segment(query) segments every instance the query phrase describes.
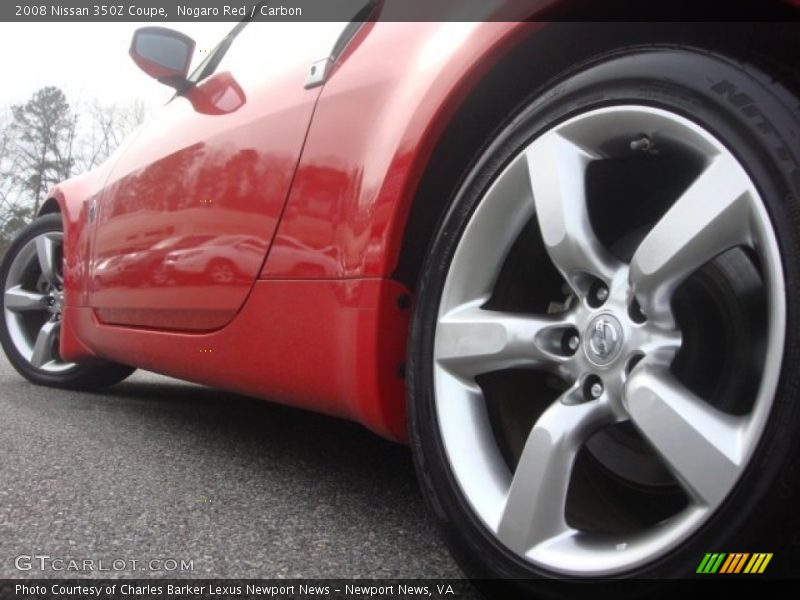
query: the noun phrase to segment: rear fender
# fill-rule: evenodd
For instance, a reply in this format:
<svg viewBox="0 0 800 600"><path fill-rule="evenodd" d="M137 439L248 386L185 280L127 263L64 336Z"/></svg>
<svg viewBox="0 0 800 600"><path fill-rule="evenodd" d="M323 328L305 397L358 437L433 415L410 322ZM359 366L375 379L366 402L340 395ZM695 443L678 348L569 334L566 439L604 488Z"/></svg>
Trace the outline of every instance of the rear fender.
<svg viewBox="0 0 800 600"><path fill-rule="evenodd" d="M296 177L277 235L260 277L269 279L346 278L361 276L389 277L397 264L405 223L421 176L435 145L448 122L470 90L501 56L538 25L529 23L409 23L378 22L365 29L369 31L355 40L320 96Z"/></svg>

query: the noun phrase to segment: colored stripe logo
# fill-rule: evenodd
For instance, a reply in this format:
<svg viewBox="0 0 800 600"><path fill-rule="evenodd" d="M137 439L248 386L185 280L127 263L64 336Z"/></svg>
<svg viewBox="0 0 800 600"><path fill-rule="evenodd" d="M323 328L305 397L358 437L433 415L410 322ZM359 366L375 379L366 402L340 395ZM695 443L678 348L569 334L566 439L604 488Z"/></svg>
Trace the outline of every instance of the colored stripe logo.
<svg viewBox="0 0 800 600"><path fill-rule="evenodd" d="M706 553L696 571L699 574L737 574L741 573L750 574L762 574L773 557L773 553Z"/></svg>

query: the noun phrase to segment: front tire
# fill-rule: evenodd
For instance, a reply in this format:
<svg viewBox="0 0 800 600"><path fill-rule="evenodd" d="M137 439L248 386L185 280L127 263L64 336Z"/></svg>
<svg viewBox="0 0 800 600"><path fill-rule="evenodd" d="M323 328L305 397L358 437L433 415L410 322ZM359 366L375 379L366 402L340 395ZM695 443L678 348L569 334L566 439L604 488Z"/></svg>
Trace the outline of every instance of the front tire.
<svg viewBox="0 0 800 600"><path fill-rule="evenodd" d="M4 290L0 303L0 342L11 364L21 375L36 384L69 389L84 390L98 389L117 383L130 375L135 369L124 365L99 361L88 364L71 363L63 360L59 353L59 340L63 299L63 228L60 214L50 214L37 219L23 230L9 248L0 266L0 289Z"/></svg>
<svg viewBox="0 0 800 600"><path fill-rule="evenodd" d="M690 48L664 45L598 56L530 102L499 135L468 175L438 231L421 276L409 351L409 418L412 450L425 495L462 567L475 578L509 578L528 591L539 589L533 578L672 577L694 574L706 552L772 552L771 574L795 567L788 541L796 481L799 372L795 368L799 352L800 126L797 97L753 66Z"/></svg>

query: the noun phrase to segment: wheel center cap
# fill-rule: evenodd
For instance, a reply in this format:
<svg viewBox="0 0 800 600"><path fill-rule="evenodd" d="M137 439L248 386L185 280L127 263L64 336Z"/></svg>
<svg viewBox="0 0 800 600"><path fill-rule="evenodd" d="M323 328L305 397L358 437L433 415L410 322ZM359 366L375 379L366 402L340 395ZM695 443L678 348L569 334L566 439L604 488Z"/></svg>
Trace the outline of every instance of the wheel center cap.
<svg viewBox="0 0 800 600"><path fill-rule="evenodd" d="M603 314L592 319L584 335L586 342L583 346L587 358L593 363L599 366L606 366L618 356L622 348L624 340L623 330L620 321L610 314Z"/></svg>

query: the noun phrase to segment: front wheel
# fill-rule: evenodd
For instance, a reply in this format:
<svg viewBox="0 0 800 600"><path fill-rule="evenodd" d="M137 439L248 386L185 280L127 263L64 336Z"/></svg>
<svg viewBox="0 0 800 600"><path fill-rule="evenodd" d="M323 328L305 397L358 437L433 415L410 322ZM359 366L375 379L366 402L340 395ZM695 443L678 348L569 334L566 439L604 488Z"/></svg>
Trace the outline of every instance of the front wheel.
<svg viewBox="0 0 800 600"><path fill-rule="evenodd" d="M423 490L461 564L471 576L512 578L536 589L532 578L669 577L694 574L708 552L716 570L792 570L795 560L777 549L792 530L798 412L800 305L799 115L797 98L753 66L685 47L645 47L596 59L529 104L497 138L465 180L439 230L422 275L410 347L409 415L412 446ZM753 553L773 554L751 565Z"/></svg>
<svg viewBox="0 0 800 600"><path fill-rule="evenodd" d="M39 218L23 230L10 247L0 266L0 289L4 290L0 304L0 342L10 362L20 374L36 384L72 389L94 389L114 384L128 377L135 370L124 365L102 362L78 364L63 360L58 352L63 302L63 234L61 217L58 213Z"/></svg>

